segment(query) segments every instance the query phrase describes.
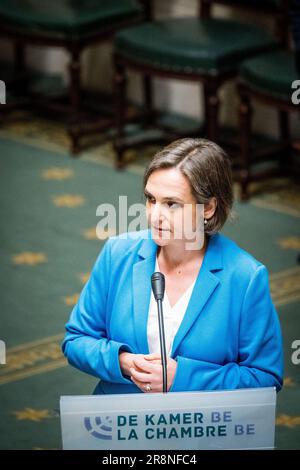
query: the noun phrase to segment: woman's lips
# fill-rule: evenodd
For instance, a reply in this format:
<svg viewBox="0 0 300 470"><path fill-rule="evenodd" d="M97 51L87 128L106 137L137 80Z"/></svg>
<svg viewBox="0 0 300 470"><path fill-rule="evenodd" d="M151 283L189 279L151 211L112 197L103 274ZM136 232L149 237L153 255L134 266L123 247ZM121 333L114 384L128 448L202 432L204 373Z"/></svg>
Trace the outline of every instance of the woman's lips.
<svg viewBox="0 0 300 470"><path fill-rule="evenodd" d="M169 229L163 229L158 227L152 226L156 231L161 232L169 232Z"/></svg>

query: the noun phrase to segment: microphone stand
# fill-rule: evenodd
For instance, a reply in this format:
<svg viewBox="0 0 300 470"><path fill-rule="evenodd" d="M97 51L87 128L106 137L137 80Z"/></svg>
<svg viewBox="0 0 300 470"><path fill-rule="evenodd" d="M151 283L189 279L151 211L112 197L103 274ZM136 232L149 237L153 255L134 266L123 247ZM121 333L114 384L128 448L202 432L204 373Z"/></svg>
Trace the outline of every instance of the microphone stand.
<svg viewBox="0 0 300 470"><path fill-rule="evenodd" d="M160 272L154 272L151 277L152 290L156 301L157 302L158 312L159 330L160 344L162 363L163 387L163 393L167 393L167 363L166 354L165 335L163 317L162 305L162 301L164 296L165 284L165 279L164 275Z"/></svg>
<svg viewBox="0 0 300 470"><path fill-rule="evenodd" d="M163 393L167 393L167 369L166 350L165 339L164 326L162 308L162 300L158 299L157 301L158 313L159 327L160 343L162 362L163 384Z"/></svg>

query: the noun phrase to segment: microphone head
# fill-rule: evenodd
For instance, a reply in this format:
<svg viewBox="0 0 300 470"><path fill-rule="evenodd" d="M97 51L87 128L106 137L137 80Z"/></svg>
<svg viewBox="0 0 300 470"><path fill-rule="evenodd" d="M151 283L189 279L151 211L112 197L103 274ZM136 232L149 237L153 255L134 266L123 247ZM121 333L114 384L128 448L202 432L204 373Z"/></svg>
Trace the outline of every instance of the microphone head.
<svg viewBox="0 0 300 470"><path fill-rule="evenodd" d="M152 274L151 279L152 290L156 301L159 300L163 300L164 296L165 286L165 276L160 272L156 272Z"/></svg>

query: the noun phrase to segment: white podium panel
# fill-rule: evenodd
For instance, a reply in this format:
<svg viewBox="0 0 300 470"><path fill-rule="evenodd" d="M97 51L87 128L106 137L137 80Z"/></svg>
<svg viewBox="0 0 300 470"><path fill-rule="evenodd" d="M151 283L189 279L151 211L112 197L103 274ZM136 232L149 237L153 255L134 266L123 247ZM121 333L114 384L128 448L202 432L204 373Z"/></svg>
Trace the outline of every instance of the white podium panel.
<svg viewBox="0 0 300 470"><path fill-rule="evenodd" d="M257 388L228 391L181 392L145 394L141 393L121 395L71 396L62 396L60 402L63 449L118 450L139 450L162 449L166 450L231 449L272 449L274 445L276 394L275 388Z"/></svg>

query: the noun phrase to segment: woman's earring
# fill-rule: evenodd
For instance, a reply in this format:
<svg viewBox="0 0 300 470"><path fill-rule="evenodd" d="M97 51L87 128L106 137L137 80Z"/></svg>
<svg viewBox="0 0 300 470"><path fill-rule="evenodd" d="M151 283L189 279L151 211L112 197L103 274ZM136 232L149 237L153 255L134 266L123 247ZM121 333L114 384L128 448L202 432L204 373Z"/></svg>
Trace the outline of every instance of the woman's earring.
<svg viewBox="0 0 300 470"><path fill-rule="evenodd" d="M206 225L208 221L206 221L208 220L204 218L204 225Z"/></svg>

